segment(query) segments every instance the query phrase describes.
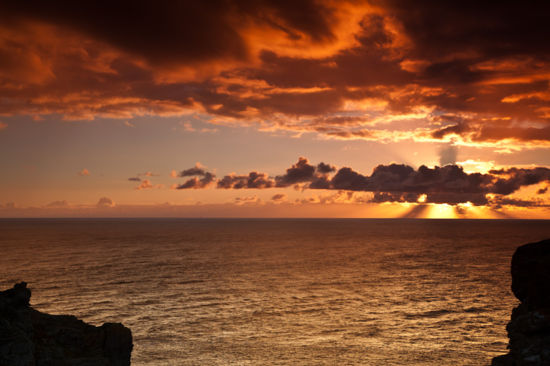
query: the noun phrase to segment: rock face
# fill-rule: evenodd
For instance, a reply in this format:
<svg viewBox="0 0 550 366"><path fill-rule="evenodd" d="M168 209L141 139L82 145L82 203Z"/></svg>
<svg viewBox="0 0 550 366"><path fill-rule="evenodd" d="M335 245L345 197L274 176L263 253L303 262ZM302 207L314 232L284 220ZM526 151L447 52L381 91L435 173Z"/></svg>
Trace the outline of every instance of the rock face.
<svg viewBox="0 0 550 366"><path fill-rule="evenodd" d="M537 366L550 365L550 238L543 241L524 245L518 248L513 256L511 265L512 283L512 290L515 296L521 301L520 305L513 309L511 319L506 328L509 336L509 354L493 358L492 366Z"/></svg>
<svg viewBox="0 0 550 366"><path fill-rule="evenodd" d="M113 366L123 366L130 365L131 352L133 348L131 330L118 323L106 323L99 327L87 324L73 316L67 315L51 315L40 312L32 308L29 304L31 293L24 281L10 289L0 293L0 366L94 366L98 365Z"/></svg>

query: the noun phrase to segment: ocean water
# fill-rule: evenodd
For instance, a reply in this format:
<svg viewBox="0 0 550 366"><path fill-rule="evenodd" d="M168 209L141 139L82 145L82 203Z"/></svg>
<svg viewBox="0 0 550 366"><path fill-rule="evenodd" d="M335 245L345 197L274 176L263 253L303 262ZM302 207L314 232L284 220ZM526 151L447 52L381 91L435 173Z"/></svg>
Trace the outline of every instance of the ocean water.
<svg viewBox="0 0 550 366"><path fill-rule="evenodd" d="M509 262L517 245L550 237L550 221L478 220L173 220L83 220L0 220L0 285L3 290L24 279L34 291L30 302L37 310L59 314L73 314L89 323L122 322L132 329L134 339L132 365L487 365L493 356L506 353L507 338L505 326L517 301L510 291Z"/></svg>

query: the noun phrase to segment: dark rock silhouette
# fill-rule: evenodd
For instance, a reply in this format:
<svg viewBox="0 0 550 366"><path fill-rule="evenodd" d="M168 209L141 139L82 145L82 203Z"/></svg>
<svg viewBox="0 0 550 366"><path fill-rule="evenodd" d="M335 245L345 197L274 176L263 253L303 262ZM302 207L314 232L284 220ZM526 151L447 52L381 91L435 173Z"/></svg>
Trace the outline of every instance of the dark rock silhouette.
<svg viewBox="0 0 550 366"><path fill-rule="evenodd" d="M494 358L491 366L537 366L550 365L550 239L539 242L527 244L518 248L512 258L511 270L512 280L512 290L514 294L521 302L517 307L513 309L511 319L506 328L509 336L509 354Z"/></svg>
<svg viewBox="0 0 550 366"><path fill-rule="evenodd" d="M0 292L0 366L118 366L130 365L131 352L133 348L131 330L118 323L106 323L99 327L87 324L73 316L67 315L51 315L40 312L32 308L29 303L32 294L25 281L17 284L11 289Z"/></svg>

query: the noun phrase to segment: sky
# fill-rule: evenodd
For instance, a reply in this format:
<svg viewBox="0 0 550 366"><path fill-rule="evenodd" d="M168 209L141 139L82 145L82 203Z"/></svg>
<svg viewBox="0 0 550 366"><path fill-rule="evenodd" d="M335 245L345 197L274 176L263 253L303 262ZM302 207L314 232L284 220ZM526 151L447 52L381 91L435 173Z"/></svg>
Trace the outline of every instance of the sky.
<svg viewBox="0 0 550 366"><path fill-rule="evenodd" d="M550 218L550 28L547 24L549 2L479 2L411 1L215 0L206 2L50 1L0 1L0 217L396 217L419 218Z"/></svg>

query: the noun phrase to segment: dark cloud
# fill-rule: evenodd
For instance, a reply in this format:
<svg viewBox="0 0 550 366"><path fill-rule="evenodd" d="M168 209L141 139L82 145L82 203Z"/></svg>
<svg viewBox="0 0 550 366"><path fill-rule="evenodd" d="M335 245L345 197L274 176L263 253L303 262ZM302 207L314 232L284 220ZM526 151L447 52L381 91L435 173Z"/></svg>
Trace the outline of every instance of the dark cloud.
<svg viewBox="0 0 550 366"><path fill-rule="evenodd" d="M365 176L352 170L352 169L348 167L340 168L331 181L330 184L334 189L348 190L353 191L368 191L368 178Z"/></svg>
<svg viewBox="0 0 550 366"><path fill-rule="evenodd" d="M179 185L175 188L179 190L184 189L200 189L208 187L211 184L215 181L215 175L209 172L205 172L202 176L202 178L193 177L182 184Z"/></svg>
<svg viewBox="0 0 550 366"><path fill-rule="evenodd" d="M335 171L336 169L337 168L331 165L322 162L318 164L316 169L318 173L325 174L327 174Z"/></svg>
<svg viewBox="0 0 550 366"><path fill-rule="evenodd" d="M466 193L458 192L460 193L452 192L435 192L427 194L426 202L442 204L456 205L462 203L470 202L475 205L486 205L489 201L484 193Z"/></svg>
<svg viewBox="0 0 550 366"><path fill-rule="evenodd" d="M308 159L300 157L296 163L286 170L286 174L270 178L266 173L251 172L247 175L227 175L217 181L212 173L191 169L187 170L203 178L195 177L177 187L178 189L193 188L205 188L216 181L218 189L263 189L298 185L299 189L318 189L346 191L350 194L354 192L372 192L373 196L368 202L415 202L457 204L469 202L475 205L511 205L514 201L503 201L502 199L524 187L550 181L550 168L516 168L492 170L485 174L465 172L462 167L449 164L442 167L436 166L432 168L421 166L417 169L403 164L378 165L373 170L370 176L361 174L348 167L336 168L323 162L315 166L309 163ZM545 193L547 189L539 189L539 194ZM336 170L336 174L329 175ZM493 197L502 197L497 200Z"/></svg>
<svg viewBox="0 0 550 366"><path fill-rule="evenodd" d="M541 182L550 182L550 169L546 168L541 167L537 168L525 169L514 168L488 171L488 172L498 178L493 184L492 189L492 193L507 195L513 193L523 186L528 186L540 183Z"/></svg>
<svg viewBox="0 0 550 366"><path fill-rule="evenodd" d="M511 125L509 121L486 121L482 123L474 120L466 120L457 124L448 126L442 128L436 129L432 132L432 137L441 139L447 136L453 135L465 137L475 142L494 141L498 141L507 139L511 139L525 142L550 141L550 126L546 127L541 127L515 126Z"/></svg>
<svg viewBox="0 0 550 366"><path fill-rule="evenodd" d="M263 173L254 172L250 172L249 175L225 175L222 179L218 180L217 185L218 188L229 189L255 188L258 189L266 188L270 188L275 186L275 182L273 179L269 178L267 174Z"/></svg>
<svg viewBox="0 0 550 366"><path fill-rule="evenodd" d="M144 114L171 116L188 113L190 109L211 115L229 117L245 125L252 120L283 129L314 132L334 138L378 140L392 130L391 123L380 127L373 122L387 115L406 115L424 108L428 111L421 120L427 127L423 137L448 140L455 136L471 143L512 141L547 146L550 139L549 79L550 71L550 50L545 46L550 35L546 17L550 9L549 2L516 3L421 1L373 0L369 2L242 0L216 0L205 2L183 2L163 0L154 2L48 1L2 1L0 10L0 115L61 115L66 119L122 118L126 120ZM282 186L319 180L318 187L326 186L326 180L315 176L324 173L319 170L312 173L294 171L276 181ZM416 119L407 132L412 136L418 127ZM442 165L455 162L450 156L441 161Z"/></svg>
<svg viewBox="0 0 550 366"><path fill-rule="evenodd" d="M271 28L285 31L288 38L295 39L307 35L314 43L332 39L334 35L331 28L333 14L325 4L309 0L289 1L232 1L216 0L205 2L187 2L163 0L152 2L138 2L126 0L110 3L102 1L82 1L77 3L70 1L58 1L51 3L30 0L22 2L3 2L0 7L4 21L17 21L21 19L37 20L66 27L113 45L132 54L140 56L152 62L172 64L183 63L193 63L215 59L228 59L247 60L250 54L246 40L241 28L250 27L258 23Z"/></svg>
<svg viewBox="0 0 550 366"><path fill-rule="evenodd" d="M550 10L550 3L542 1L533 1L526 7L514 2L503 2L495 3L470 0L458 2L442 2L435 0L406 1L388 0L383 0L377 3L383 4L402 24L407 35L412 39L418 56L444 57L462 52L469 52L487 57L498 57L522 55L538 55L542 58L550 54L549 49L541 50L540 45L545 43L550 34L544 14L548 14Z"/></svg>
<svg viewBox="0 0 550 366"><path fill-rule="evenodd" d="M329 189L331 188L329 175L325 174L317 174L311 182L307 187L311 189Z"/></svg>
<svg viewBox="0 0 550 366"><path fill-rule="evenodd" d="M276 186L279 187L286 187L298 183L309 182L313 180L315 171L315 167L309 163L308 159L301 157L297 160L299 161L291 167L286 170L286 174L279 176L275 176Z"/></svg>
<svg viewBox="0 0 550 366"><path fill-rule="evenodd" d="M137 177L131 177L127 179L129 180L127 181L140 182L141 180L141 178Z"/></svg>
<svg viewBox="0 0 550 366"><path fill-rule="evenodd" d="M176 186L176 189L201 189L207 187L216 181L216 175L206 170L200 163L196 163L194 167L181 171L178 175L178 177L192 177L183 183Z"/></svg>
<svg viewBox="0 0 550 366"><path fill-rule="evenodd" d="M287 187L295 184L308 183L308 187L312 189L330 189L330 181L328 174L336 170L335 166L321 162L317 166L311 165L307 159L301 156L296 163L286 170L286 174L275 177L276 187Z"/></svg>
<svg viewBox="0 0 550 366"><path fill-rule="evenodd" d="M184 170L180 172L178 176L180 177L195 176L204 176L208 173L207 172L198 162L195 166L195 167Z"/></svg>
<svg viewBox="0 0 550 366"><path fill-rule="evenodd" d="M543 187L545 188L542 188L538 190L537 189L537 194L541 195L546 193L548 191L548 187Z"/></svg>
<svg viewBox="0 0 550 366"><path fill-rule="evenodd" d="M454 165L430 168L422 166L416 170L409 166L400 164L392 164L388 165L378 165L370 176L365 176L354 171L350 168L341 168L332 179L331 184L332 189L339 189L374 192L373 202L416 202L422 194L426 194L426 202L456 204L470 201L475 204L486 204L485 194L490 192L491 177L477 173L466 174L461 167Z"/></svg>
<svg viewBox="0 0 550 366"><path fill-rule="evenodd" d="M390 202L417 202L421 195L417 193L408 193L402 194L404 193L386 192L375 192L371 201L375 203Z"/></svg>
<svg viewBox="0 0 550 366"><path fill-rule="evenodd" d="M550 207L550 205L546 204L539 200L528 200L509 198L501 196L497 196L492 199L490 203L496 208L502 208L502 206L510 206L530 208L533 207Z"/></svg>
<svg viewBox="0 0 550 366"><path fill-rule="evenodd" d="M380 191L404 191L404 186L413 187L419 186L416 184L412 184L413 176L415 173L412 167L402 164L391 164L389 165L379 165L375 167L372 174L368 179L368 184L367 186L369 190ZM418 170L423 172L420 180L425 181L435 179L435 174L433 174L426 168L423 166Z"/></svg>
<svg viewBox="0 0 550 366"><path fill-rule="evenodd" d="M392 164L387 166L377 166L370 177L362 176L358 173L350 174L350 168L343 168L339 170L345 172L348 179L347 189L378 192L374 199L377 202L386 201L410 202L415 200L415 196L409 194L426 194L426 202L454 204L470 202L476 205L484 205L488 203L487 194L509 195L524 187L550 180L550 169L545 168L493 170L488 174L474 173L465 173L461 167L454 165L430 168L422 166L416 170L408 166ZM337 182L338 188L345 186L340 178Z"/></svg>

